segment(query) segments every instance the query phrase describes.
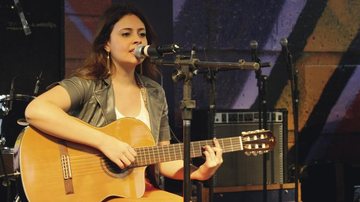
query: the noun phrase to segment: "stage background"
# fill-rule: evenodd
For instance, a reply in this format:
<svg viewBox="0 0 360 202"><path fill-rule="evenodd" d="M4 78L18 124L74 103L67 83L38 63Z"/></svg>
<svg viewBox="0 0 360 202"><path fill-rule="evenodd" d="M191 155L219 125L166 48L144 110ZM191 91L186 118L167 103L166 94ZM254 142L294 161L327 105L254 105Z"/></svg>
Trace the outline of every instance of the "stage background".
<svg viewBox="0 0 360 202"><path fill-rule="evenodd" d="M281 51L280 40L287 37L289 49L292 54L294 66L299 72L299 133L300 161L303 168L329 162L334 162L354 165L359 162L360 122L359 82L360 74L359 64L360 56L360 5L360 1L332 0L309 1L303 0L282 1L268 0L228 0L219 2L215 0L178 0L170 1L160 0L156 2L143 0L132 0L143 10L154 26L160 37L159 43L178 43L183 49L183 54L188 53L195 43L197 56L201 60L234 62L240 59L251 60L249 41L255 40L259 43L258 51L261 62L271 62L271 68L262 68L262 73L267 76L267 105L269 109L284 108L288 110L288 150L292 154L294 142L294 128L291 95L284 55ZM33 35L25 36L21 29L16 29L17 40L7 41L1 34L1 79L0 94L8 94L11 80L18 72L25 73L30 80L24 93L31 95L35 78L41 70L46 71L51 67L55 68L54 74L44 73L46 78L41 87L42 92L47 84L56 81L70 74L86 57L95 31L99 16L105 8L115 1L108 0L98 1L62 0L58 8L64 7L64 21L54 33L60 33L60 36L51 34L41 38L41 42L27 42L41 29L48 29L48 27L32 27ZM258 92L254 70L236 70L229 72L217 71L216 88L217 92L216 107L220 109L248 109L257 110ZM171 82L171 73L174 69L162 67L163 75L161 81L166 91L169 105L170 124L178 138L182 139L181 126L181 112L178 105L182 97L182 85ZM197 108L208 108L209 86L204 75L194 77L193 98L197 103ZM31 6L40 5L40 13L49 9L44 3L39 4L20 1L31 26L35 26ZM56 43L60 42L59 48L53 49L46 46L48 40ZM55 63L50 65L44 64L48 59ZM26 48L25 43L30 43L30 48ZM62 43L61 32L65 38ZM7 9L4 5L1 9Z"/></svg>

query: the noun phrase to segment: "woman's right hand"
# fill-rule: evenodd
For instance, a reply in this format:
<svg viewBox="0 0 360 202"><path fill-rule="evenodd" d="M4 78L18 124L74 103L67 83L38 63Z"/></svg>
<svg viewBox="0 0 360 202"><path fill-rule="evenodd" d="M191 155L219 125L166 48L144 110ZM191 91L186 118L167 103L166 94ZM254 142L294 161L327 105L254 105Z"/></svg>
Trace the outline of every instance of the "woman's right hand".
<svg viewBox="0 0 360 202"><path fill-rule="evenodd" d="M98 149L106 156L123 170L125 168L135 161L136 153L136 151L128 144L119 140L114 137L105 134L102 140L99 145Z"/></svg>

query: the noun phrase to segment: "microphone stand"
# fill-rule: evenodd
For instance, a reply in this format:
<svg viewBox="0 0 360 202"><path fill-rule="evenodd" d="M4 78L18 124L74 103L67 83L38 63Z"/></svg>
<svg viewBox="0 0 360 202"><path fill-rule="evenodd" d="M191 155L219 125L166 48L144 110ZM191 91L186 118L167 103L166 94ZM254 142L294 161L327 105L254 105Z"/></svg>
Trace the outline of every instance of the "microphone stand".
<svg viewBox="0 0 360 202"><path fill-rule="evenodd" d="M295 172L294 176L295 180L295 202L298 202L298 194L299 168L299 164L298 160L299 154L299 144L298 139L299 131L298 133L299 126L298 121L299 123L299 112L298 114L299 106L299 99L298 78L298 72L297 68L294 67L292 60L292 55L289 50L287 44L288 46L288 42L286 38L282 39L281 40L281 44L286 54L286 64L288 76L288 79L290 82L292 101L293 116L294 126L294 131L295 163Z"/></svg>
<svg viewBox="0 0 360 202"><path fill-rule="evenodd" d="M174 66L177 68L172 77L173 81L176 82L183 80L183 98L180 104L180 109L182 110L183 128L183 141L184 149L183 153L184 161L184 173L183 190L184 202L190 202L191 191L190 168L190 136L192 115L192 111L196 106L196 101L191 99L191 95L192 79L196 72L198 68L212 68L216 69L220 68L237 69L256 69L260 68L260 64L253 62L247 62L243 60L238 60L240 61L236 63L228 62L221 62L201 61L198 59L191 57L189 58L178 56L177 55L175 61L166 61L162 59L158 58L151 58L151 62L157 65L168 66Z"/></svg>
<svg viewBox="0 0 360 202"><path fill-rule="evenodd" d="M176 61L169 61L161 59L152 59L150 62L156 65L171 66L182 67L180 66L187 65L191 65L192 67L199 68L208 68L217 70L220 69L229 70L233 69L250 70L256 70L260 68L261 67L265 67L262 63L260 67L260 64L256 62L246 62L245 60L241 59L237 62L225 62L205 61L201 61L198 59L194 58L189 60L190 59L184 59L180 56L181 57L177 56L175 60ZM182 71L178 68L173 77L178 78L184 77ZM264 63L265 66L268 63Z"/></svg>
<svg viewBox="0 0 360 202"><path fill-rule="evenodd" d="M209 105L208 118L209 116L208 123L208 129L210 138L212 138L216 137L215 126L214 127L216 108L216 70L214 70L208 69L208 72L206 77L211 86L209 94ZM214 186L214 177L212 177L208 180L209 184L209 191L208 195L209 199L208 202L213 202Z"/></svg>
<svg viewBox="0 0 360 202"><path fill-rule="evenodd" d="M176 73L173 77L174 82L178 81L183 80L183 98L180 104L180 109L182 110L183 128L183 143L184 151L183 149L184 165L184 173L183 188L183 192L184 202L191 202L191 190L190 167L190 137L191 129L192 111L196 106L196 101L191 99L192 88L192 80L194 73L195 68L193 64L192 59L190 59L185 63L181 64Z"/></svg>
<svg viewBox="0 0 360 202"><path fill-rule="evenodd" d="M259 98L258 106L259 120L258 125L259 123L259 128L267 129L267 124L268 126L267 120L266 89L266 84L267 76L263 75L262 74L261 68L260 68L256 70L255 69L255 74L257 81L258 90ZM262 165L263 169L263 176L262 187L263 185L262 194L263 202L267 202L267 164L268 154L264 152L263 157L263 161ZM250 43L251 51L251 55L252 61L256 62L260 64L261 64L261 61L257 54L258 41L252 40Z"/></svg>

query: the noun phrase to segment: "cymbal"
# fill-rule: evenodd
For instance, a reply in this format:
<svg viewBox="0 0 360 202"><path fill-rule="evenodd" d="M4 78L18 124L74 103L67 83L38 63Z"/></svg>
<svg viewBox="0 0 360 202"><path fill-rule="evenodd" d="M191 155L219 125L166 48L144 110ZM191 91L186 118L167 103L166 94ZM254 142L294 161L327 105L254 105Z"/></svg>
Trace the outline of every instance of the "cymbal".
<svg viewBox="0 0 360 202"><path fill-rule="evenodd" d="M12 96L8 94L5 95L0 95L0 102L8 101L13 100L26 101L30 101L34 99L36 97L34 96L23 94L15 94Z"/></svg>

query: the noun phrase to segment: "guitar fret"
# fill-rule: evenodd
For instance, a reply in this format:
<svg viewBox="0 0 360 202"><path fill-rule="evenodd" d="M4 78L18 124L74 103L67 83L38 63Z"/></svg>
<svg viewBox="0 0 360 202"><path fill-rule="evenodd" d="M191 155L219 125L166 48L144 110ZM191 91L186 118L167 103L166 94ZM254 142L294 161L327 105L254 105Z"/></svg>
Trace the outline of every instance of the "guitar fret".
<svg viewBox="0 0 360 202"><path fill-rule="evenodd" d="M166 155L167 153L166 157L167 155L167 161L168 161L172 160L172 156L170 152L170 146L167 146L166 149L167 149L166 152L167 150Z"/></svg>
<svg viewBox="0 0 360 202"><path fill-rule="evenodd" d="M167 158L166 146L163 146L162 149L162 151L165 163L168 159Z"/></svg>
<svg viewBox="0 0 360 202"><path fill-rule="evenodd" d="M151 158L150 151L151 153L151 148L146 148L146 153L145 154L147 159L146 163L149 164L151 162Z"/></svg>
<svg viewBox="0 0 360 202"><path fill-rule="evenodd" d="M167 151L168 161L174 160L173 159L173 153L171 151L171 147L173 146L170 145L168 146L167 147Z"/></svg>
<svg viewBox="0 0 360 202"><path fill-rule="evenodd" d="M220 141L218 138L218 140L220 144L220 145L225 152L224 143L224 139L220 139Z"/></svg>
<svg viewBox="0 0 360 202"><path fill-rule="evenodd" d="M146 148L142 148L142 164L145 164L147 162L146 157Z"/></svg>
<svg viewBox="0 0 360 202"><path fill-rule="evenodd" d="M233 147L232 138L230 138L230 147L231 149L229 150L234 151Z"/></svg>
<svg viewBox="0 0 360 202"><path fill-rule="evenodd" d="M171 148L169 147L170 160L177 160L176 157L176 152L174 152L173 148L175 148L171 145L170 144Z"/></svg>
<svg viewBox="0 0 360 202"><path fill-rule="evenodd" d="M151 157L151 163L157 162L156 161L156 157L155 153L156 147L152 147L154 148L151 148L151 153L150 151Z"/></svg>
<svg viewBox="0 0 360 202"><path fill-rule="evenodd" d="M144 163L148 162L147 161L147 155L146 148L144 148L144 152L143 155L144 159Z"/></svg>
<svg viewBox="0 0 360 202"><path fill-rule="evenodd" d="M142 149L143 152L142 156L143 154L143 164L146 164L147 162L147 155L146 157L147 153L147 149L145 148Z"/></svg>
<svg viewBox="0 0 360 202"><path fill-rule="evenodd" d="M190 147L190 157L194 157L195 156L195 152L194 154L195 151L194 146L196 144L191 144Z"/></svg>
<svg viewBox="0 0 360 202"><path fill-rule="evenodd" d="M136 162L139 166L140 165L144 164L145 159L144 161L144 155L143 154L144 148L138 148L137 151L139 157L137 157Z"/></svg>
<svg viewBox="0 0 360 202"><path fill-rule="evenodd" d="M138 164L138 160L140 159L136 158L134 163L133 164L133 165L137 165ZM139 153L135 148L135 150L139 155Z"/></svg>
<svg viewBox="0 0 360 202"><path fill-rule="evenodd" d="M137 151L138 157L134 160L136 161L132 164L134 165L138 165L141 157L140 151L139 150L141 149L135 149L136 153Z"/></svg>
<svg viewBox="0 0 360 202"><path fill-rule="evenodd" d="M162 156L162 160L161 158L162 161L166 161L166 158L164 152L164 146L161 146L163 147L159 147L161 148L161 152L162 152L160 156Z"/></svg>
<svg viewBox="0 0 360 202"><path fill-rule="evenodd" d="M167 146L166 150L167 148L167 152L168 160L173 160L173 155L171 151L171 146L169 146L171 145Z"/></svg>
<svg viewBox="0 0 360 202"><path fill-rule="evenodd" d="M160 160L159 150L156 148L154 148L154 150L153 154L155 158L154 157L154 162L159 162Z"/></svg>
<svg viewBox="0 0 360 202"><path fill-rule="evenodd" d="M175 160L179 160L177 156L177 150L176 152L174 145L173 148L172 146Z"/></svg>
<svg viewBox="0 0 360 202"><path fill-rule="evenodd" d="M178 149L180 152L179 151L181 159L185 159L183 157L183 149L182 144L177 144Z"/></svg>
<svg viewBox="0 0 360 202"><path fill-rule="evenodd" d="M203 141L201 141L197 143L198 147L197 145L197 156L203 156L203 146L207 143Z"/></svg>
<svg viewBox="0 0 360 202"><path fill-rule="evenodd" d="M160 150L158 147L156 150L157 162L161 162L161 157Z"/></svg>
<svg viewBox="0 0 360 202"><path fill-rule="evenodd" d="M240 148L238 149L243 150L243 146L241 137L240 135L237 139L239 140L239 144Z"/></svg>
<svg viewBox="0 0 360 202"><path fill-rule="evenodd" d="M173 145L172 149L173 148L172 152L174 153L174 157L177 161L178 160L175 148Z"/></svg>

